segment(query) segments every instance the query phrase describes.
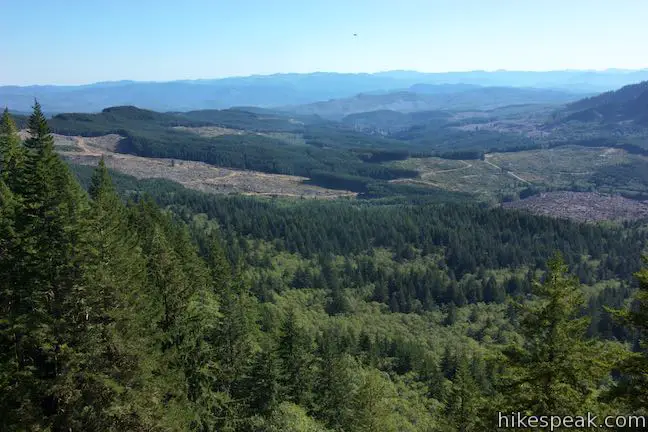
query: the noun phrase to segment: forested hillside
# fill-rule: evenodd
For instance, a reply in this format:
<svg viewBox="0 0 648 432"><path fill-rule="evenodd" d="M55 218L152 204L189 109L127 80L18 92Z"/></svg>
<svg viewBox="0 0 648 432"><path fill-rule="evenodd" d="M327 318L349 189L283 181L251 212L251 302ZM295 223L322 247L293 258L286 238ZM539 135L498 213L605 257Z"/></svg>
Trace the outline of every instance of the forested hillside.
<svg viewBox="0 0 648 432"><path fill-rule="evenodd" d="M48 124L38 103L28 121L29 137L23 144L11 116L3 114L0 136L0 430L103 431L491 431L497 428L498 412L543 415L599 415L600 425L606 415L648 415L647 351L648 273L639 262L648 236L643 224L589 225L464 204L387 199L364 202L320 202L215 196L187 190L171 182L111 175L102 162L95 170L75 165L72 170L56 155ZM645 428L640 418L624 418L636 431Z"/></svg>
<svg viewBox="0 0 648 432"><path fill-rule="evenodd" d="M310 104L283 108L284 110L304 115L315 115L331 119L339 119L351 114L381 110L391 110L405 112L427 111L441 109L458 111L481 110L488 110L500 107L522 104L560 104L572 101L578 98L578 94L546 89L534 89L506 87L479 87L464 89L460 87L452 91L435 91L434 86L423 86L413 86L407 91L401 91L373 94L359 94L349 98L339 99L317 102Z"/></svg>
<svg viewBox="0 0 648 432"><path fill-rule="evenodd" d="M632 122L636 124L644 127L648 126L648 80L643 82L626 86L618 90L608 92L589 98L583 99L568 105L569 114L564 121L576 120L579 121L592 121L610 123Z"/></svg>
<svg viewBox="0 0 648 432"><path fill-rule="evenodd" d="M402 92L365 94L348 101L328 101L317 105L337 107L355 114L325 119L311 112L299 114L269 108L247 107L160 113L131 106L108 107L96 114L68 113L55 115L50 120L52 132L65 136L74 136L83 145L83 137L118 136L117 144L108 148L107 163L119 170L119 153L145 158L156 158L156 166L179 161L196 161L223 168L299 177L291 180L300 185L338 190L347 195L356 194L359 198L408 197L435 197L439 201L463 201L471 199L493 204L513 200L544 191L559 191L617 193L632 199L645 198L648 185L642 173L648 155L642 90L645 86L640 83L561 107L554 105L527 104L525 98L550 98L564 93L543 90L457 85L419 85L421 93ZM408 108L396 105L374 111L355 112L380 108L373 102L382 100L433 101L435 110L408 112ZM103 149L64 145L59 151L84 151L86 155L65 155L79 163L95 164ZM291 189L253 187L256 180L249 180L237 190L259 194L300 195ZM154 170L145 162L137 170L122 165L121 170L133 175L172 178L175 174ZM452 104L463 104L467 99L480 101L480 110L452 110ZM513 154L504 167L494 162L504 152ZM199 180L198 189L213 189L208 179ZM591 159L591 149L601 148L601 157L596 161ZM446 164L437 158L461 162L452 168L443 168ZM570 157L555 163L552 150ZM22 130L26 117L20 116L15 119ZM494 96L495 109L483 109ZM622 152L623 156L608 158L608 152ZM516 105L498 106L500 99L504 103L521 102ZM589 158L587 166L581 166L584 158ZM539 160L547 160L540 170Z"/></svg>
<svg viewBox="0 0 648 432"><path fill-rule="evenodd" d="M183 113L161 113L130 107L105 108L100 114L58 114L49 121L54 132L64 135L97 136L115 133L123 137L117 146L116 151L140 156L200 161L219 166L258 171L275 174L286 174L307 177L312 184L328 188L349 190L373 197L395 195L453 195L435 188L389 183L393 180L416 177L417 171L388 166L382 162L435 155L453 158L479 158L484 152L499 149L527 148L534 145L532 140L488 131L466 132L452 128L448 120L448 114L429 112L410 114L408 122L410 127L387 137L372 132L383 127L370 126L371 130L358 130L355 123L333 123L314 118L294 117L279 113L256 113L237 109L200 111Z"/></svg>
<svg viewBox="0 0 648 432"><path fill-rule="evenodd" d="M241 192L246 194L309 197L353 196L362 200L389 198L409 200L430 199L439 202L477 201L491 205L515 201L544 192L566 191L609 194L602 212L603 218L631 219L643 213L628 210L632 205L613 206L615 193L634 200L641 200L648 196L648 182L643 169L648 162L647 131L642 122L642 83L562 107L532 104L512 105L489 110L453 111L446 106L434 111L406 112L383 110L352 114L337 121L323 119L316 115L300 115L267 108L251 107L161 113L130 106L109 107L96 114L71 113L55 115L49 122L58 143L56 147L66 160L94 166L103 153L110 168L141 178L168 178L198 190L219 193ZM428 88L431 97L451 97L468 92L483 96L494 92L505 97L536 92L528 89L511 90L452 85ZM573 195L564 212L551 211L554 201L538 211L531 201L518 206L539 213L573 217L586 195ZM200 162L199 169L189 169L182 161ZM592 117L575 118L592 109L599 113ZM27 117L19 116L15 120L23 130ZM385 96L378 93L360 99L369 101Z"/></svg>

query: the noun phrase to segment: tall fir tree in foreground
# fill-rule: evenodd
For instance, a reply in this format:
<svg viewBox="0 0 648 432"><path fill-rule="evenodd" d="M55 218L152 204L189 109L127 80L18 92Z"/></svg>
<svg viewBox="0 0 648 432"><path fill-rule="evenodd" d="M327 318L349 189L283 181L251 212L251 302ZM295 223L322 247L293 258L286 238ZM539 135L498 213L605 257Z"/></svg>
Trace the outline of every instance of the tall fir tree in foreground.
<svg viewBox="0 0 648 432"><path fill-rule="evenodd" d="M87 245L85 220L87 215L87 200L66 166L55 153L53 139L39 104L36 103L28 124L29 138L25 141L24 167L20 167L15 156L21 153L10 137L4 151L14 155L3 155L3 161L9 161L16 173L9 179L18 202L14 215L15 242L12 256L3 262L1 277L9 288L7 322L6 331L11 334L10 350L16 354L8 369L13 377L12 384L7 390L7 397L19 402L10 409L23 423L34 427L46 417L48 426L55 428L67 423L82 395L70 378L78 363L77 342L82 339L87 311L85 306L86 294L81 284ZM3 125L11 124L4 115Z"/></svg>
<svg viewBox="0 0 648 432"><path fill-rule="evenodd" d="M619 362L617 366L623 375L615 387L611 390L610 395L614 399L620 400L633 411L648 416L648 266L644 268L635 274L639 284L639 288L629 308L625 310L615 311L615 315L620 322L635 332L636 342L634 351L631 355ZM648 265L648 257L644 257L644 262Z"/></svg>
<svg viewBox="0 0 648 432"><path fill-rule="evenodd" d="M163 412L157 411L152 396L157 394L156 389L148 385L152 371L145 366L155 357L147 338L151 335L142 319L146 314L146 300L141 297L147 286L145 262L135 234L127 225L126 208L117 195L102 157L92 177L89 189L90 209L88 217L89 229L89 248L87 258L86 286L89 297L87 304L89 311L87 318L88 329L81 345L85 354L83 366L85 385L91 393L88 399L102 403L84 408L83 426L94 428L114 427L118 429L137 430L158 426Z"/></svg>
<svg viewBox="0 0 648 432"><path fill-rule="evenodd" d="M589 318L580 316L583 299L578 281L567 273L568 269L560 255L556 255L548 261L548 270L544 283L535 283L534 292L536 300L519 306L520 332L524 338L524 342L505 351L507 369L501 387L506 400L504 412L511 411L540 415L573 415L602 408L597 406L598 387L602 379L608 375L612 365L612 347L605 343L585 339Z"/></svg>
<svg viewBox="0 0 648 432"><path fill-rule="evenodd" d="M216 356L212 338L219 318L217 296L211 286L207 266L198 256L186 230L147 202L129 209L121 203L102 160L91 181L88 196L72 176L67 167L54 151L54 142L41 109L37 102L29 122L29 137L23 146L15 138L15 128L7 113L3 116L0 188L0 390L0 430L59 430L152 431L214 430L216 424L214 407Z"/></svg>

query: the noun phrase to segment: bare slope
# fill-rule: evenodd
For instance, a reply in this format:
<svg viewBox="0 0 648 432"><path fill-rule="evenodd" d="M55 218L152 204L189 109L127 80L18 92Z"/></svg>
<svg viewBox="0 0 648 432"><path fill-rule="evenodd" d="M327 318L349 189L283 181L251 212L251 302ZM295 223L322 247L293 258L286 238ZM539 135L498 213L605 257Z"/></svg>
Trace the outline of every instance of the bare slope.
<svg viewBox="0 0 648 432"><path fill-rule="evenodd" d="M514 202L504 203L502 207L528 210L533 213L555 217L571 219L584 222L591 222L605 220L624 220L639 219L648 217L648 205L637 201L617 196L586 192L551 192L538 195Z"/></svg>
<svg viewBox="0 0 648 432"><path fill-rule="evenodd" d="M95 137L65 136L54 134L56 148L64 158L74 163L86 165L96 165L102 155L108 167L137 178L163 178L177 182L189 188L212 193L238 193L258 195L271 195L316 198L334 198L344 196L356 196L352 192L328 189L302 183L307 178L295 176L270 174L252 171L238 170L217 167L201 162L185 161L157 158L149 158L113 152L122 137L114 134ZM21 135L26 138L24 130Z"/></svg>

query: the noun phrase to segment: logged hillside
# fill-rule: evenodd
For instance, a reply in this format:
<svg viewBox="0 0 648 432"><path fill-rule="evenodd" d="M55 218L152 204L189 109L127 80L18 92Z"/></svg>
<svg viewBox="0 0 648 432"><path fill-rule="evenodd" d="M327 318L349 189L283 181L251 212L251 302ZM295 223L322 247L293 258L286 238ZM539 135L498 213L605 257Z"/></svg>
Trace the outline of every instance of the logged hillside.
<svg viewBox="0 0 648 432"><path fill-rule="evenodd" d="M510 200L539 191L563 190L620 193L627 197L642 198L648 193L648 184L641 168L645 163L647 130L642 131L637 122L615 119L613 123L564 121L564 113L558 115L553 105L519 104L485 110L452 111L436 110L405 112L387 109L350 114L336 121L313 114L297 114L279 110L254 107L162 113L129 106L109 107L96 114L72 113L54 115L50 122L53 131L62 135L81 137L116 135L122 137L113 151L152 160L123 167L132 173L145 178L147 171L159 178L159 161L163 159L201 163L218 167L287 177L260 188L255 180L224 184L220 180L207 187L200 179L213 178L210 168L201 169L195 184L217 190L235 191L240 186L247 192L267 193L288 194L299 195L310 186L355 193L362 198L429 196L444 200L462 200L468 198L491 202ZM360 95L371 105L376 98L454 98L458 95L471 95L478 101L505 99L542 95L551 97L563 93L547 90L431 85L422 87L431 93L422 95L407 92ZM643 86L639 85L571 104L567 109L618 104L641 108ZM436 158L454 160L460 165L447 169L436 169ZM618 150L630 155L614 166L608 154ZM504 166L491 157L502 152L510 153L511 157L503 157ZM542 167L530 160L534 155L546 162ZM76 155L78 162L93 163L97 161ZM20 116L17 123L24 125L26 119ZM577 166L586 159L588 168ZM126 158L114 157L114 161L125 162ZM560 155L560 160L553 161L552 154ZM551 153L545 150L569 148Z"/></svg>
<svg viewBox="0 0 648 432"><path fill-rule="evenodd" d="M632 200L618 196L612 196L595 193L580 192L554 192L552 193L545 193L513 202L503 203L504 208L519 209L524 209L537 214L545 215L562 218L568 218L583 222L609 220L644 219L648 218L648 205Z"/></svg>
<svg viewBox="0 0 648 432"><path fill-rule="evenodd" d="M265 110L254 112L237 109L197 111L182 113L160 113L128 106L107 108L96 114L58 114L50 120L52 131L61 135L90 137L114 134L122 137L114 151L149 158L160 158L202 162L220 167L304 177L312 185L355 192L370 197L401 195L434 195L448 199L461 199L461 195L448 194L431 185L395 183L391 180L415 177L418 173L412 170L386 165L386 162L433 155L455 158L478 158L487 151L534 147L534 142L514 135L488 131L464 131L457 128L452 117L446 113L437 111L402 114L393 112L367 113L346 119L341 123ZM397 116L393 130L384 135L384 117L392 117Z"/></svg>
<svg viewBox="0 0 648 432"><path fill-rule="evenodd" d="M269 174L246 170L239 170L217 167L201 162L146 157L114 152L123 137L115 134L92 137L68 136L52 134L56 151L70 164L96 166L101 159L109 169L141 179L164 179L176 182L188 188L212 193L225 194L234 193L275 196L291 196L305 198L323 198L352 197L357 194L342 190L325 189L308 183L309 178L276 174ZM20 131L21 139L26 140L31 136L25 131Z"/></svg>

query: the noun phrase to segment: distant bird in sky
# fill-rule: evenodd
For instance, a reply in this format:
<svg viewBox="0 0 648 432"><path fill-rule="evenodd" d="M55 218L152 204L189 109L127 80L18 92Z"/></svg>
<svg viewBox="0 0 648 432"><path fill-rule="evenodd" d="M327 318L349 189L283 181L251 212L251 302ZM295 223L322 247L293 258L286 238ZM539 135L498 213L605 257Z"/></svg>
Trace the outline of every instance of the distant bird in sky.
<svg viewBox="0 0 648 432"><path fill-rule="evenodd" d="M356 33L354 33L353 36L356 37L359 35Z"/></svg>

